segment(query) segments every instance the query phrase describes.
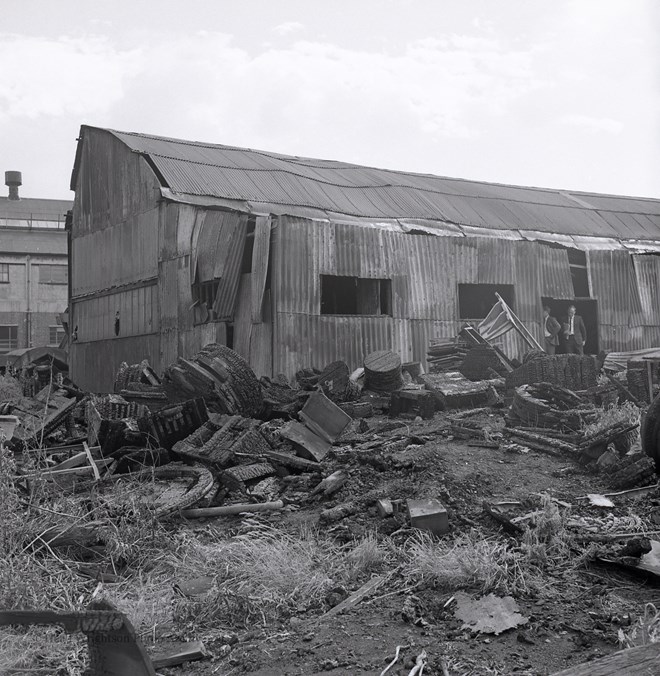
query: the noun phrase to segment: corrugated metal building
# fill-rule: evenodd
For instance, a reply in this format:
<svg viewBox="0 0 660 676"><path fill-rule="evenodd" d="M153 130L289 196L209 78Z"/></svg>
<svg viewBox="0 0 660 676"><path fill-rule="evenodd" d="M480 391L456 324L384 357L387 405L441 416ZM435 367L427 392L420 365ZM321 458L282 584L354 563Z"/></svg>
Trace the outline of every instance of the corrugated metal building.
<svg viewBox="0 0 660 676"><path fill-rule="evenodd" d="M542 302L548 302L558 317L572 300L588 325L587 351L632 349L660 345L660 309L656 294L660 271L660 200L511 186L408 173L84 126L80 135L71 186L75 193L70 244L72 280L69 324L78 330L70 353L72 376L84 388L110 391L118 363L148 358L157 370L213 340L228 344L246 357L259 375L286 374L341 358L356 368L367 351L390 348L407 360L424 361L429 338L454 334L466 320L480 320L494 302L494 291L501 293L537 338L541 339ZM502 347L513 357L525 350L515 334L508 334Z"/></svg>
<svg viewBox="0 0 660 676"><path fill-rule="evenodd" d="M5 366L7 353L17 349L44 346L58 346L64 337L64 330L58 316L66 310L68 291L67 236L65 229L66 212L72 207L71 201L20 197L21 173L10 171L5 174L6 184L9 188L9 196L0 196L0 368Z"/></svg>

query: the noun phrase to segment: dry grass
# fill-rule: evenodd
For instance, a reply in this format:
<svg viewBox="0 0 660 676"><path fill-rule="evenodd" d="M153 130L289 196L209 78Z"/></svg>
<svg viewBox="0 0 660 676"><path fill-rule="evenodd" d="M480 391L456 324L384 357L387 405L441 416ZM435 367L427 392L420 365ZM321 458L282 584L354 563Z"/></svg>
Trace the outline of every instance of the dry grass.
<svg viewBox="0 0 660 676"><path fill-rule="evenodd" d="M639 424L641 417L640 409L636 405L631 402L625 402L606 408L599 408L595 409L595 418L593 422L586 426L583 431L588 435L595 434L604 430L618 423L632 424Z"/></svg>
<svg viewBox="0 0 660 676"><path fill-rule="evenodd" d="M482 534L474 531L459 535L454 541L438 540L427 534L421 532L413 536L407 552L408 560L404 567L404 574L421 582L436 585L447 590L466 589L473 589L483 593L494 592L507 593L526 590L527 586L519 561L519 557L501 540L494 538L484 538Z"/></svg>
<svg viewBox="0 0 660 676"><path fill-rule="evenodd" d="M629 648L647 645L651 643L655 643L660 642L660 611L651 603L646 603L644 610L644 615L638 618L634 625L627 632L620 628L618 634L619 643L622 648Z"/></svg>

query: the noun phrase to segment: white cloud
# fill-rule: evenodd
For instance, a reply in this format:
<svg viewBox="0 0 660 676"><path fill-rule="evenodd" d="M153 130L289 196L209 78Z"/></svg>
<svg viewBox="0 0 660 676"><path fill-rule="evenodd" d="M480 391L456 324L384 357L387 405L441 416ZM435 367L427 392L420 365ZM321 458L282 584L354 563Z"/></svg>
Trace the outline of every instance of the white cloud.
<svg viewBox="0 0 660 676"><path fill-rule="evenodd" d="M617 120L609 118L597 118L586 115L574 114L561 115L560 121L562 124L585 128L592 132L620 133L624 127L623 123Z"/></svg>
<svg viewBox="0 0 660 676"><path fill-rule="evenodd" d="M135 69L139 61L139 50L117 51L107 39L96 37L75 39L67 37L55 40L0 34L0 118L22 117L35 118L40 116L85 115L100 109L104 109L122 99L124 82Z"/></svg>
<svg viewBox="0 0 660 676"><path fill-rule="evenodd" d="M304 24L296 21L288 21L280 24L272 28L272 31L281 36L284 36L294 32L297 32L304 29Z"/></svg>

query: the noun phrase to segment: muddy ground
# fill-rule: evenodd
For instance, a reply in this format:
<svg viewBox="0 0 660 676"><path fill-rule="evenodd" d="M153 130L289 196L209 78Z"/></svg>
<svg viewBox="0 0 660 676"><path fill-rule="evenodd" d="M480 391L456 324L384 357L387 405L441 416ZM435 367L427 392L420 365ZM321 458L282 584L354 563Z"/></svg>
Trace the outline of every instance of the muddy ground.
<svg viewBox="0 0 660 676"><path fill-rule="evenodd" d="M195 628L159 628L154 634L159 651L173 646L172 638L202 639L214 657L177 668L159 670L161 674L277 676L292 675L380 674L393 657L397 646L402 646L400 661L387 673L393 676L408 674L417 655L424 649L429 659L424 675L509 674L546 675L618 650L618 631L628 631L648 602L660 602L660 593L652 580L595 563L587 563L578 569L558 567L545 570L542 585L516 598L529 623L498 635L475 635L453 616L452 589L412 585L395 572L368 598L351 610L329 619L321 617L322 610L304 611L274 624L243 627L224 626L215 631L196 632ZM378 516L374 503L377 498L439 498L449 510L450 532L444 537L450 539L474 528L483 537L510 538L483 510L483 502L527 501L541 492L570 505L570 516L604 519L608 516L641 516L647 526L654 523L660 502L649 496L619 500L615 509L603 510L576 499L582 495L612 491L605 476L590 473L569 459L552 457L533 451L523 454L470 446L468 442L452 438L446 417L438 413L432 421L407 422L409 432L427 440L423 445L412 446L387 460L375 450L370 461L365 453L360 460L337 453L340 458L323 463L331 470L343 467L349 472L349 481L330 501L252 518L295 532L302 524L317 525L320 511L358 495L371 507L327 529L339 540L348 540L374 530L403 545L414 533L409 527ZM501 426L500 416L484 416L484 426ZM216 519L212 521L231 532L237 521ZM416 609L415 618L403 611L412 605ZM231 648L226 647L228 630L232 633ZM372 429L383 420L370 419ZM525 513L524 505L516 513Z"/></svg>

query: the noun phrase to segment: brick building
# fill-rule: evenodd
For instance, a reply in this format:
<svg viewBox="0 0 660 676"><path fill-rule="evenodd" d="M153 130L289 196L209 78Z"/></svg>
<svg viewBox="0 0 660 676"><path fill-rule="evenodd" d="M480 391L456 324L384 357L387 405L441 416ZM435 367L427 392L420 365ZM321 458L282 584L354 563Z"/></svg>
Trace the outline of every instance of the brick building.
<svg viewBox="0 0 660 676"><path fill-rule="evenodd" d="M59 345L65 334L58 315L66 310L68 293L67 235L65 229L65 216L72 205L71 201L20 197L21 172L7 171L4 176L9 195L0 197L0 366L4 365L6 353L19 348Z"/></svg>

